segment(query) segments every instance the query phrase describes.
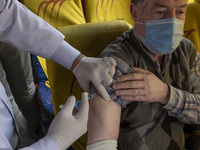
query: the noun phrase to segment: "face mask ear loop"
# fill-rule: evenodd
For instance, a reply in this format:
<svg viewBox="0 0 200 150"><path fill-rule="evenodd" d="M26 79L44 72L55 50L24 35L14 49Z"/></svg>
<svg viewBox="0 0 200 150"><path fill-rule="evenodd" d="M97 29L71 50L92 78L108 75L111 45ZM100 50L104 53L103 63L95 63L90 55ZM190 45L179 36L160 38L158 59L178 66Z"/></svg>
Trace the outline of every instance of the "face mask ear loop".
<svg viewBox="0 0 200 150"><path fill-rule="evenodd" d="M143 45L142 40L141 42L142 37L138 35L138 34L134 29L134 33L138 40L141 46L143 47Z"/></svg>
<svg viewBox="0 0 200 150"><path fill-rule="evenodd" d="M136 25L136 23L139 24L147 24L145 23L139 22L135 22Z"/></svg>
<svg viewBox="0 0 200 150"><path fill-rule="evenodd" d="M139 39L144 38L142 37L134 30L135 35L136 35ZM138 22L135 22L135 24L139 24L144 25L147 23Z"/></svg>
<svg viewBox="0 0 200 150"><path fill-rule="evenodd" d="M143 38L134 30L135 35L140 39Z"/></svg>

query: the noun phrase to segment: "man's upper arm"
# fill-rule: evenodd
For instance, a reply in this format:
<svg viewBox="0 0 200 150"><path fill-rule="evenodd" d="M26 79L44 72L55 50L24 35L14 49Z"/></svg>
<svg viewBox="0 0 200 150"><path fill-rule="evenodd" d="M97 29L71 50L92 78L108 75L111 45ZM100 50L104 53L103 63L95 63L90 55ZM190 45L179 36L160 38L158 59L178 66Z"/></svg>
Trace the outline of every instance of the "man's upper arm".
<svg viewBox="0 0 200 150"><path fill-rule="evenodd" d="M112 101L105 101L102 97L97 94L94 98L91 99L90 104L89 114L88 127L88 144L107 139L113 139L117 140L119 131L120 119L121 113L121 109L116 103L111 100Z"/></svg>
<svg viewBox="0 0 200 150"><path fill-rule="evenodd" d="M132 68L126 63L122 60L116 57L113 57L116 61L117 64L115 70L115 74L114 74L112 83L108 86L105 87L108 93L111 98L112 102L113 101L122 108L126 107L127 105L131 103L131 101L124 100L120 98L121 97L115 94L115 89L112 88L112 85L117 82L117 78L122 75L130 73L132 73ZM91 85L90 90L91 93L96 93L97 91L94 85Z"/></svg>
<svg viewBox="0 0 200 150"><path fill-rule="evenodd" d="M106 89L111 98L111 100L110 101L106 101L98 94L94 97L91 99L90 104L89 116L88 127L88 144L94 143L95 142L104 140L111 139L117 140L118 138L120 123L121 113L121 109L127 105L132 102L128 101L122 100L119 96L115 95L115 91L112 87L113 82L114 84L116 81L117 83L116 78L123 74L126 74L131 72L133 70L129 67L130 66L120 59L115 59L117 63L115 75L114 75L112 84L106 87ZM91 90L92 94L93 92L97 92L94 86L92 86Z"/></svg>

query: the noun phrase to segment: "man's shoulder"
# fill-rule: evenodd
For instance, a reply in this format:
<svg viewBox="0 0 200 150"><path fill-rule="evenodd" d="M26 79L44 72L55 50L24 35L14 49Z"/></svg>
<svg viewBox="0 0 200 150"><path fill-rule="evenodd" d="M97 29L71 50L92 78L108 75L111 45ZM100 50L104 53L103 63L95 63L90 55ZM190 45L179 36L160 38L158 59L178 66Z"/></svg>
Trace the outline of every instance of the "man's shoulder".
<svg viewBox="0 0 200 150"><path fill-rule="evenodd" d="M192 63L190 65L192 64L195 59L196 55L197 55L197 51L193 43L188 39L184 37L183 37L180 43L180 46L178 47L176 52L175 52L177 56L177 57L184 56L188 61L188 62ZM184 55L179 55L182 54Z"/></svg>
<svg viewBox="0 0 200 150"><path fill-rule="evenodd" d="M104 52L108 51L112 49L114 50L118 50L124 48L124 50L127 50L131 48L132 46L131 42L130 42L131 40L129 35L130 33L130 31L127 31L126 33L125 31L121 37L117 37L116 40L111 43L107 46L105 48L103 51Z"/></svg>
<svg viewBox="0 0 200 150"><path fill-rule="evenodd" d="M135 45L138 45L138 41L135 41L133 37L134 36L131 29L129 31L122 33L124 34L120 37L119 37L114 41L107 46L105 48L102 52L99 57L106 57L110 56L113 57L113 56L121 59L126 62L126 63L130 65L130 61L136 59L136 58L139 54L138 49Z"/></svg>
<svg viewBox="0 0 200 150"><path fill-rule="evenodd" d="M180 42L180 46L185 49L189 49L192 48L196 50L194 44L188 39L184 37L182 37L182 40Z"/></svg>

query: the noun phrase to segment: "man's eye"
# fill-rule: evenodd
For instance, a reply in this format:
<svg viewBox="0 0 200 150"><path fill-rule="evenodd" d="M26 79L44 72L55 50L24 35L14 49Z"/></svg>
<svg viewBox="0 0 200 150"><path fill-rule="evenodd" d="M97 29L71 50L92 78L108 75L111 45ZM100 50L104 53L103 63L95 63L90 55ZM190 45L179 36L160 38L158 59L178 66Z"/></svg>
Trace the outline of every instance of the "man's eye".
<svg viewBox="0 0 200 150"><path fill-rule="evenodd" d="M161 15L165 13L166 12L156 12Z"/></svg>
<svg viewBox="0 0 200 150"><path fill-rule="evenodd" d="M159 11L155 12L155 15L154 16L158 19L163 18L165 14L165 11Z"/></svg>
<svg viewBox="0 0 200 150"><path fill-rule="evenodd" d="M186 12L182 11L177 11L177 14L180 15L184 14Z"/></svg>

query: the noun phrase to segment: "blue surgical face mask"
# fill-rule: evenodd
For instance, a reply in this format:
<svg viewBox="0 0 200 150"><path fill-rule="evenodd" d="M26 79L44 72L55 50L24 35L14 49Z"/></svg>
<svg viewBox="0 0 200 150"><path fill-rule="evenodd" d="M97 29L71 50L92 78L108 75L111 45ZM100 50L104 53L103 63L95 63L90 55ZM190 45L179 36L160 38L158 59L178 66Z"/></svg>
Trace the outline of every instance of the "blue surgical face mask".
<svg viewBox="0 0 200 150"><path fill-rule="evenodd" d="M168 19L154 20L146 21L146 34L141 40L144 45L151 51L156 54L162 54L160 55L167 54L168 54L174 51L178 46L179 45L182 38L183 34L184 21L179 19L173 18Z"/></svg>

